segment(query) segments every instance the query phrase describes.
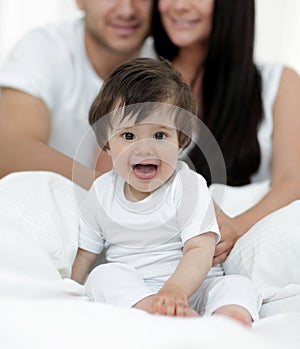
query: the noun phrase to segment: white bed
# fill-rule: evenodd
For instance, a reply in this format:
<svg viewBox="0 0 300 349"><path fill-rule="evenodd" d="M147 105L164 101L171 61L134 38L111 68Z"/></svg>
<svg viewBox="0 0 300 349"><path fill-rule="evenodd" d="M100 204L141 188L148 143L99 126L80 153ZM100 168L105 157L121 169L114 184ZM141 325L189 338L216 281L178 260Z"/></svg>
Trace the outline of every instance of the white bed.
<svg viewBox="0 0 300 349"><path fill-rule="evenodd" d="M148 348L180 349L199 348L244 348L274 348L295 349L300 347L300 234L294 235L300 225L300 205L296 202L290 207L294 212L295 220L287 219L286 209L279 210L255 225L248 234L239 240L224 266L227 273L239 273L251 277L261 290L264 300L260 320L256 322L251 330L227 318L219 316L200 318L170 318L150 315L138 310L126 309L88 302L84 295L84 287L68 279L77 246L77 228L78 224L77 203L83 192L71 182L56 174L48 172L23 172L10 175L0 181L0 348L47 348L79 348L86 347L143 349ZM245 209L259 199L268 188L267 182L237 189L214 186L211 193L229 215Z"/></svg>

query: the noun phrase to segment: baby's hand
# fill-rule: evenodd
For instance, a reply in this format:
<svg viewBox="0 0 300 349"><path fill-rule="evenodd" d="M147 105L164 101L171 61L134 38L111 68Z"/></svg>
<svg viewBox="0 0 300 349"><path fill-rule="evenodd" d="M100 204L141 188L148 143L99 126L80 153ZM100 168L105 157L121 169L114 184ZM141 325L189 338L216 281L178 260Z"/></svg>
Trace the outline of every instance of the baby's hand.
<svg viewBox="0 0 300 349"><path fill-rule="evenodd" d="M155 295L152 306L152 313L163 315L176 316L186 316L190 313L188 305L188 301L187 297L185 293L181 288L176 285L167 284L159 290L159 292Z"/></svg>

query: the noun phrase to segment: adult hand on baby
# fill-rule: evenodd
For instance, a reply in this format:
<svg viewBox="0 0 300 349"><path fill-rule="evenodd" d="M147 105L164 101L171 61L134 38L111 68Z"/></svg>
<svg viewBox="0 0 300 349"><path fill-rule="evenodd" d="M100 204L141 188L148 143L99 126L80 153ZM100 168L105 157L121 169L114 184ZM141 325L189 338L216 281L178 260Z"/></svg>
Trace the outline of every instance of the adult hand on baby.
<svg viewBox="0 0 300 349"><path fill-rule="evenodd" d="M240 236L237 226L233 218L227 216L224 212L220 210L217 218L219 226L221 237L220 242L216 246L215 252L213 260L213 265L215 265L224 262L231 251L235 243Z"/></svg>
<svg viewBox="0 0 300 349"><path fill-rule="evenodd" d="M167 284L155 295L152 306L152 313L163 315L174 316L197 316L198 314L188 306L188 301L187 297L185 293L181 288L176 285L172 284Z"/></svg>

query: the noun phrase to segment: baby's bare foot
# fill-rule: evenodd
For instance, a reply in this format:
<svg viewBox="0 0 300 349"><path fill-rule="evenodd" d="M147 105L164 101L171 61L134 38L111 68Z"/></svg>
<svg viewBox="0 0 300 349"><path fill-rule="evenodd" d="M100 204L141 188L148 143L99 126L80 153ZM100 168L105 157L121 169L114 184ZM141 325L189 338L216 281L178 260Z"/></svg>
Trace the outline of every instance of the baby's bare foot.
<svg viewBox="0 0 300 349"><path fill-rule="evenodd" d="M239 313L233 313L229 314L229 316L230 317L240 322L246 326L251 328L252 326L252 319L247 316L246 318L244 315L243 315Z"/></svg>
<svg viewBox="0 0 300 349"><path fill-rule="evenodd" d="M248 327L252 327L252 318L250 314L244 307L237 305L227 305L218 309L213 313L215 314L224 315L229 317L239 322Z"/></svg>

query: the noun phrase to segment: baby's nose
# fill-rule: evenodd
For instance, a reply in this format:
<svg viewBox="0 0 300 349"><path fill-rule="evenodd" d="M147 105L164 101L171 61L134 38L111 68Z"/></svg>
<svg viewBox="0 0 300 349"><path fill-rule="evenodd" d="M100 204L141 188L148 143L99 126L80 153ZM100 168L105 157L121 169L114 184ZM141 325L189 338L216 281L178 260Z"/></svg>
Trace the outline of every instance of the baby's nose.
<svg viewBox="0 0 300 349"><path fill-rule="evenodd" d="M137 155L153 155L154 153L154 151L153 140L145 139L137 142L135 145L134 153Z"/></svg>

